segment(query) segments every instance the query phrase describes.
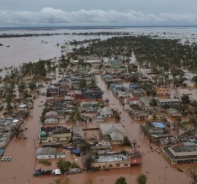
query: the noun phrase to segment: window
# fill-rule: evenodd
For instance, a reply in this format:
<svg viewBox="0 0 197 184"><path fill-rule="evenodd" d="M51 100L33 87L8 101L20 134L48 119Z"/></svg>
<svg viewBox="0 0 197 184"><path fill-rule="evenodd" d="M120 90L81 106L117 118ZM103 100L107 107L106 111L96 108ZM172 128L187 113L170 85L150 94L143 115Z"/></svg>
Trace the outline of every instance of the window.
<svg viewBox="0 0 197 184"><path fill-rule="evenodd" d="M129 165L128 164L124 164L125 167Z"/></svg>

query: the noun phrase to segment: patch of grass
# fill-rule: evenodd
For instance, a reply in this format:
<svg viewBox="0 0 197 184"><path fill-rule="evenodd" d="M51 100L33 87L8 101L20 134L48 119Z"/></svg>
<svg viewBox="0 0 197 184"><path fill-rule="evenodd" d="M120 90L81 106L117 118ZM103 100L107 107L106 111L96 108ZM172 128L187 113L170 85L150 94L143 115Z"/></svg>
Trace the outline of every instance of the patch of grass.
<svg viewBox="0 0 197 184"><path fill-rule="evenodd" d="M51 162L47 160L43 160L38 162L44 164L42 165L50 166L51 164Z"/></svg>

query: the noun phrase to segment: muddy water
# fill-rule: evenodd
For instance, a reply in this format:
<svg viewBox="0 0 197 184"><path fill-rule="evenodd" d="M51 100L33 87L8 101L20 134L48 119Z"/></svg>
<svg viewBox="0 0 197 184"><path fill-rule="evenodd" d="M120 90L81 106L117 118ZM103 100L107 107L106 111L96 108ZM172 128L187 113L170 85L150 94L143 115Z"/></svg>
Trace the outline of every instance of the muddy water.
<svg viewBox="0 0 197 184"><path fill-rule="evenodd" d="M152 184L155 183L186 183L188 182L188 178L186 177L184 173L178 173L178 171L171 165L169 163L166 159L161 153L159 154L156 152L151 152L150 149L150 144L146 137L140 132L139 124L135 123L129 116L127 112L124 110L122 105L113 95L107 88L106 86L100 77L101 76L97 76L98 84L101 89L105 92L103 98L107 98L113 103L109 103L110 107L118 110L121 114L121 118L120 122L124 127L131 142L136 139L138 145L137 149L143 153L143 163L141 167L140 166L138 167L130 168L132 172L132 170L137 170L144 173L148 172L150 174L147 174L148 178L148 183ZM136 176L134 173L132 176L128 176L126 173L125 177L130 179L129 180L129 181L133 181L133 180ZM183 171L187 166L182 166L178 165L178 167L183 167ZM120 170L117 170L117 176L119 171ZM155 148L157 147L153 145L154 149Z"/></svg>
<svg viewBox="0 0 197 184"><path fill-rule="evenodd" d="M139 125L133 121L131 119L128 114L124 111L123 107L110 91L107 90L106 86L99 76L97 76L98 84L102 89L105 93L103 99L108 98L110 101L110 107L118 110L121 114L121 118L120 123L124 126L129 138L131 141L136 140L138 144L138 148L137 149L143 152L143 162L142 166L138 166L124 169L112 169L109 171L101 171L93 173L89 173L85 172L81 174L71 175L68 176L71 181L75 184L83 184L85 181L92 180L94 184L104 183L102 184L114 183L118 177L123 176L127 179L128 183L135 183L136 176L141 173L147 174L148 178L148 184L169 183L167 184L176 183L188 183L188 179L184 174L179 172L172 166L169 163L164 157L163 155L156 152L150 152L150 143L144 135L140 133ZM8 145L5 152L5 156L12 156L12 161L8 163L4 162L0 162L0 183L5 184L25 184L29 183L36 184L40 183L44 184L55 183L55 181L58 177L53 176L37 177L33 177L32 174L35 167L37 168L44 167L36 163L36 151L35 149L38 145L38 134L40 126L39 122L39 118L41 114L43 106L40 107L41 101L45 101L45 97L38 97L35 102L35 105L32 111L32 117L29 118L24 125L28 130L24 132L27 139L23 139L19 140L14 138ZM71 156L67 150L66 152L66 158L71 161L75 161L78 163L81 163L80 158L76 161L76 157L72 155ZM50 169L57 168L54 160ZM189 166L187 165L182 166L178 165L178 167L182 168L183 170ZM95 132L91 132L93 133L87 136L92 136ZM63 179L64 177L60 177Z"/></svg>

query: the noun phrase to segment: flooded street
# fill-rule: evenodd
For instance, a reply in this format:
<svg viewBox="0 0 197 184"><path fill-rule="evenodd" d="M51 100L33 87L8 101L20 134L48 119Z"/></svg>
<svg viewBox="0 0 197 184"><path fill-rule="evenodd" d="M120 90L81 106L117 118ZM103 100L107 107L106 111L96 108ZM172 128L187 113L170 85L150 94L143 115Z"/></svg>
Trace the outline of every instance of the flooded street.
<svg viewBox="0 0 197 184"><path fill-rule="evenodd" d="M124 127L131 142L136 139L138 146L137 150L141 151L143 154L143 159L142 166L135 166L130 168L112 169L109 171L102 171L90 173L86 172L79 174L67 175L74 184L83 184L85 181L92 180L94 184L104 183L102 184L114 183L116 179L120 176L124 176L129 183L134 183L137 176L141 173L147 174L148 180L147 184L178 183L183 184L188 183L189 179L185 175L184 173L178 172L176 168L169 163L164 156L156 151L151 152L150 145L148 140L140 131L139 125L132 120L128 114L123 108L122 104L113 96L112 92L108 90L106 86L100 77L101 76L97 76L98 86L105 92L103 98L103 99L107 98L110 100L109 104L110 108L117 109L121 114L121 118L120 122ZM38 135L40 126L39 119L43 107L38 106L41 101L45 101L45 97L40 96L36 100L34 104L34 108L32 111L32 117L25 121L24 127L29 128L24 133L27 138L23 140L15 139L11 140L7 147L5 152L5 156L10 156L13 158L11 162L0 162L0 175L1 181L5 184L25 184L30 183L35 184L40 183L44 184L55 183L55 179L59 177L51 176L33 177L33 173L36 161L36 149L35 149L38 145ZM71 161L75 161L76 157L69 154L69 152L66 152L66 158ZM56 169L55 161L50 167L43 166L47 169ZM185 170L189 165L177 166ZM79 157L77 163L81 163L80 158ZM152 145L155 150L156 146ZM38 164L36 169L40 167ZM61 176L62 180L65 177Z"/></svg>
<svg viewBox="0 0 197 184"><path fill-rule="evenodd" d="M118 111L121 117L120 122L123 126L131 142L135 141L137 142L137 146L136 150L140 151L143 155L142 166L135 166L128 168L110 169L110 171L101 170L97 172L85 172L78 174L72 174L65 176L61 176L62 181L66 177L70 179L72 184L83 184L89 181L93 181L94 184L113 184L118 177L122 176L126 178L128 184L135 183L136 177L142 173L146 174L148 178L147 184L184 184L189 183L189 179L183 171L192 165L189 164L185 165L171 165L164 155L161 153L160 148L149 142L149 141L140 130L140 123L133 121L124 107L108 88L100 76L97 75L98 86L104 91L103 99L109 99L109 107ZM45 166L36 161L36 149L39 145L38 140L38 136L41 124L40 123L40 118L43 108L43 103L41 101L45 102L46 98L45 96L38 96L34 102L34 107L31 112L31 117L28 118L23 125L23 128L28 128L24 133L25 139L18 139L14 138L10 141L5 150L4 156L12 157L12 161L8 162L0 162L0 184L55 184L55 180L59 177L52 175L48 176L34 177L33 174L34 169L55 169L57 159L52 161L52 166ZM5 45L10 45L10 48L4 47L0 47L1 63L1 67L15 65L17 66L22 63L31 61L34 62L38 61L38 58L47 59L61 56L61 48L56 45L57 43L62 44L66 41L75 39L78 40L83 40L87 38L99 38L101 37L74 35L76 36L68 35L57 35L59 36L28 38L19 38L1 39L1 43ZM84 130L86 138L99 137L98 125L104 122L93 122L95 121L82 125L82 128L94 128L97 130ZM184 93L189 94L195 100L197 96L197 90L179 89L178 91L171 89L172 96L182 95ZM70 154L69 150L63 150L66 154L66 160L77 163L82 167L81 158ZM135 55L132 58L132 63L136 62ZM176 167L181 168L183 172L178 172ZM46 87L41 89L41 92L46 92ZM74 124L67 124L68 129ZM114 123L113 120L107 120L107 122ZM43 40L49 43L41 43L41 40ZM152 152L150 146L154 147ZM113 150L117 150L114 146ZM136 35L138 30L136 29ZM78 30L79 33L82 30Z"/></svg>

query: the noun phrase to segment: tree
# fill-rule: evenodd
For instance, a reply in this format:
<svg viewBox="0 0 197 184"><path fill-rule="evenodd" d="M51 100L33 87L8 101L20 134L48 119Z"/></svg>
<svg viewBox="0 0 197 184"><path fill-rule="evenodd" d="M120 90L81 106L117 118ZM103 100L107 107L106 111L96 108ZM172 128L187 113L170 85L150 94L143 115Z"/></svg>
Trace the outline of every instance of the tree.
<svg viewBox="0 0 197 184"><path fill-rule="evenodd" d="M69 168L71 163L69 161L65 161L65 159L59 159L57 163L57 166L61 171L63 173L67 171L68 171Z"/></svg>
<svg viewBox="0 0 197 184"><path fill-rule="evenodd" d="M21 124L20 123L16 125L11 127L11 130L14 136L17 138L19 135L20 134L24 131L21 127Z"/></svg>
<svg viewBox="0 0 197 184"><path fill-rule="evenodd" d="M153 106L157 106L157 102L155 98L152 98L151 102L150 100L150 105Z"/></svg>
<svg viewBox="0 0 197 184"><path fill-rule="evenodd" d="M96 88L97 86L97 80L94 78L92 78L90 84L91 89L92 88Z"/></svg>
<svg viewBox="0 0 197 184"><path fill-rule="evenodd" d="M145 174L141 174L139 175L138 175L137 179L136 177L137 184L146 184L147 180L147 176Z"/></svg>
<svg viewBox="0 0 197 184"><path fill-rule="evenodd" d="M120 177L116 180L115 184L127 184L125 177Z"/></svg>
<svg viewBox="0 0 197 184"><path fill-rule="evenodd" d="M129 141L128 137L125 136L123 140L123 146L131 146L131 142Z"/></svg>
<svg viewBox="0 0 197 184"><path fill-rule="evenodd" d="M194 76L192 79L193 83L194 81L196 85L197 83L197 76Z"/></svg>
<svg viewBox="0 0 197 184"><path fill-rule="evenodd" d="M190 102L189 96L185 94L184 93L181 99L183 104L189 104Z"/></svg>
<svg viewBox="0 0 197 184"><path fill-rule="evenodd" d="M86 87L87 86L87 82L86 79L81 79L81 80L79 85L81 89Z"/></svg>
<svg viewBox="0 0 197 184"><path fill-rule="evenodd" d="M193 166L189 168L185 171L186 175L190 177L191 179L191 184L197 184L197 166Z"/></svg>

